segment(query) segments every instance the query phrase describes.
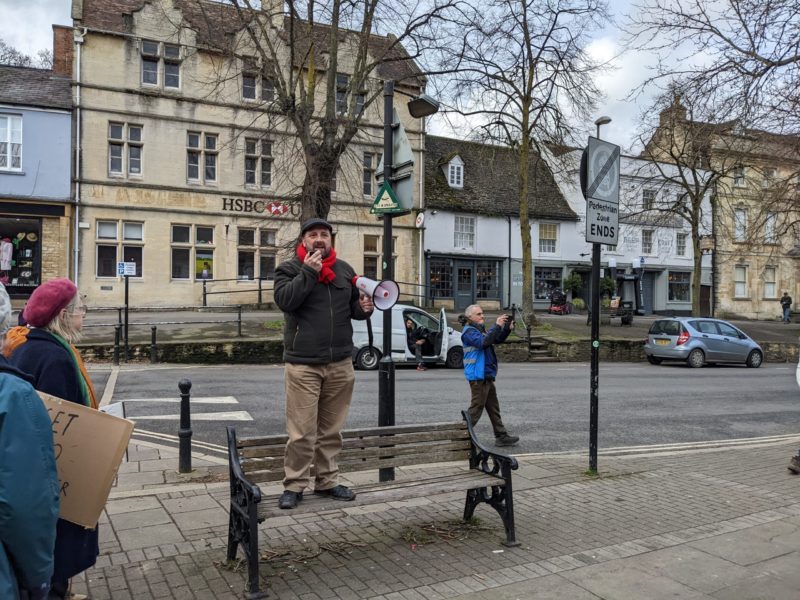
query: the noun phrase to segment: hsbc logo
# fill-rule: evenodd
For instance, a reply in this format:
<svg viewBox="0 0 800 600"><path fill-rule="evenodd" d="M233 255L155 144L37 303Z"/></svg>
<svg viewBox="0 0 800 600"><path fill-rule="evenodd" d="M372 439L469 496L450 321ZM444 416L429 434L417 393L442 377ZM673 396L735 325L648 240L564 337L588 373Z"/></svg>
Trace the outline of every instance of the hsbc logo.
<svg viewBox="0 0 800 600"><path fill-rule="evenodd" d="M238 198L230 198L222 197L223 205L221 210L232 212L248 213L267 214L273 216L281 216L292 212L292 207L285 203L273 201L267 202L260 200L254 200Z"/></svg>

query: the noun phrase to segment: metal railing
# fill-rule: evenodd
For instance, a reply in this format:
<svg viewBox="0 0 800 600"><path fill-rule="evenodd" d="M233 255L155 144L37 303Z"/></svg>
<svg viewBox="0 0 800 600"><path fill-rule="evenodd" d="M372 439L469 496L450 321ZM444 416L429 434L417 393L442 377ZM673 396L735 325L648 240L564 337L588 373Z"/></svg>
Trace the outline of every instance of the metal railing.
<svg viewBox="0 0 800 600"><path fill-rule="evenodd" d="M270 278L255 277L246 279L238 278L202 280L202 306L207 307L208 296L216 294L226 294L249 293L257 292L257 305L263 304L263 294L265 290L263 283L264 281L274 281ZM242 283L253 282L257 282L257 288L248 289L239 289L209 290L209 285L217 283L228 282L232 281Z"/></svg>

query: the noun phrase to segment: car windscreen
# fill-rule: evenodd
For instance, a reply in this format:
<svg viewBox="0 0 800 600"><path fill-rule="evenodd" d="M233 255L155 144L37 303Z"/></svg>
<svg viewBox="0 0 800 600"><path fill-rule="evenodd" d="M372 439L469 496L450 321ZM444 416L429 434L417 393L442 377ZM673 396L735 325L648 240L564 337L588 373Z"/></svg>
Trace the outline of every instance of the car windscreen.
<svg viewBox="0 0 800 600"><path fill-rule="evenodd" d="M656 335L679 336L681 331L681 327L680 322L672 320L660 320L654 322L651 326L649 333L651 335Z"/></svg>

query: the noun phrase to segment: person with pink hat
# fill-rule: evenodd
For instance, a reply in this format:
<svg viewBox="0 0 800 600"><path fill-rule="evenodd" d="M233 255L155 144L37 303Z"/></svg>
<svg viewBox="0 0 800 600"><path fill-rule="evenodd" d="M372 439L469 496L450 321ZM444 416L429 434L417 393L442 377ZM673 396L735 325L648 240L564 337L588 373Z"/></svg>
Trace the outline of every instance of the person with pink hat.
<svg viewBox="0 0 800 600"><path fill-rule="evenodd" d="M55 278L44 283L34 290L22 314L28 328L16 327L10 333L10 362L20 370L32 376L34 388L42 392L96 409L98 405L94 388L79 353L73 344L79 340L86 308L74 283L65 278ZM69 579L94 565L99 553L98 528L91 530L59 518L56 534L54 571L51 582L50 598L81 598L69 592Z"/></svg>

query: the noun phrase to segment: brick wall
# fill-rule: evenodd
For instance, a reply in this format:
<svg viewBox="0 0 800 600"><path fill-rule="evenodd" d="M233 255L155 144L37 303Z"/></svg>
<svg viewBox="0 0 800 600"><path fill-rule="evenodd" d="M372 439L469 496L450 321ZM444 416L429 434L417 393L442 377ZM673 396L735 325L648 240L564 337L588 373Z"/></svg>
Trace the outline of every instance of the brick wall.
<svg viewBox="0 0 800 600"><path fill-rule="evenodd" d="M56 74L65 76L72 77L73 54L73 28L59 25L53 25L53 70Z"/></svg>

